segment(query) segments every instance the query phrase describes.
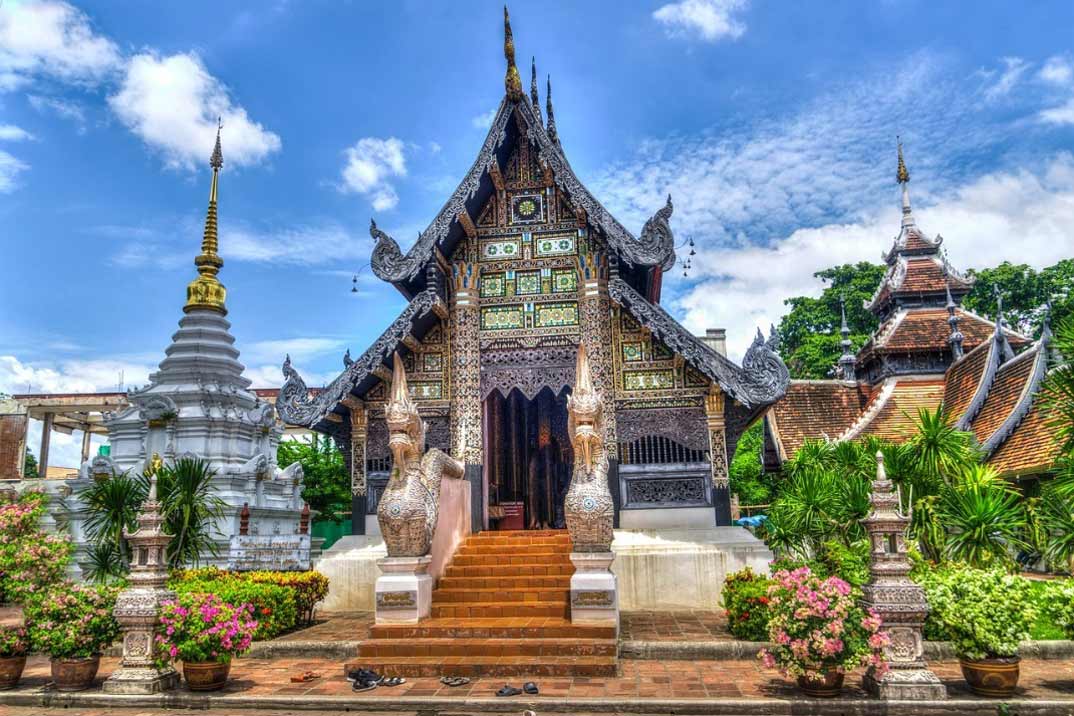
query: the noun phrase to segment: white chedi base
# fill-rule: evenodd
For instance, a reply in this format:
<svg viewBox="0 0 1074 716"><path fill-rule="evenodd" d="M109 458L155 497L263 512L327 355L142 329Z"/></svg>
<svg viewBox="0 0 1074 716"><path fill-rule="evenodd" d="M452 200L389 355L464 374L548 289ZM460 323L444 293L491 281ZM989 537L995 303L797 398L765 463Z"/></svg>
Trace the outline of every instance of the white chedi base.
<svg viewBox="0 0 1074 716"><path fill-rule="evenodd" d="M382 572L375 585L375 623L380 624L414 624L430 615L434 579L428 572L432 559L429 554L422 557L386 557L376 562Z"/></svg>
<svg viewBox="0 0 1074 716"><path fill-rule="evenodd" d="M618 630L619 618L619 604L617 578L609 569L616 555L611 552L588 553L580 552L572 552L569 557L576 570L571 578L571 621L576 624L610 626L615 626Z"/></svg>

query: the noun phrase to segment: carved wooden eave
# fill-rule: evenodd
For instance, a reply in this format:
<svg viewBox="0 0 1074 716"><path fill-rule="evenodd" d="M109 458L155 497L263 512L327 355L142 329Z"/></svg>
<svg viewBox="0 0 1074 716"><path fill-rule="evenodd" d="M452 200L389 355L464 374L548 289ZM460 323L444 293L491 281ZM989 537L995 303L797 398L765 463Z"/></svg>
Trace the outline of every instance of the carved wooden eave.
<svg viewBox="0 0 1074 716"><path fill-rule="evenodd" d="M775 335L766 342L760 332L745 355L741 367L714 351L688 331L660 306L651 302L620 278L616 277L609 281L609 295L619 305L624 308L644 327L693 367L718 384L723 392L756 415L783 397L790 383L789 370L775 352Z"/></svg>
<svg viewBox="0 0 1074 716"><path fill-rule="evenodd" d="M371 235L377 241L371 259L372 269L378 277L393 284L408 298L423 289L423 267L432 259L434 250L439 247L449 257L458 240L469 233L461 218L464 214L471 220L494 190L502 193L505 181L500 170L500 157L510 131L518 133L517 141L528 141L537 148L539 162L553 182L565 193L580 216L606 239L610 247L618 253L625 272L637 268L639 277L648 276L650 267L659 266L668 271L675 263L674 239L669 224L672 207L670 200L646 223L639 238L624 228L585 187L577 177L558 144L551 139L528 101L513 102L504 97L475 162L436 217L405 255L392 237L371 225ZM508 126L512 117L517 117L519 129Z"/></svg>
<svg viewBox="0 0 1074 716"><path fill-rule="evenodd" d="M370 347L325 388L313 397L304 381L287 358L283 365L283 372L286 380L277 397L276 408L282 420L288 424L306 427L324 432L331 432L331 423L338 422L331 416L343 414L353 398L361 396L380 380L390 381L391 372L387 367L393 353L413 344L415 337L421 337L435 324L444 306L442 298L434 290L425 290L418 294Z"/></svg>

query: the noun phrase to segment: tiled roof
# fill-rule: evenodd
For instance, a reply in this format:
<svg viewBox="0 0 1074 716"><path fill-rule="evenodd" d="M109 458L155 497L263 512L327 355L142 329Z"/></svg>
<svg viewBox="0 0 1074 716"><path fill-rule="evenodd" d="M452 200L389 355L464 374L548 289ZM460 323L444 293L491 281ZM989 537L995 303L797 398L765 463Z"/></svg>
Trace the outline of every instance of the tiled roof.
<svg viewBox="0 0 1074 716"><path fill-rule="evenodd" d="M937 351L949 348L950 327L948 323L948 314L946 308L917 308L900 311L887 320L877 331L875 341L865 346L875 350L897 352ZM990 339L994 332L994 324L986 319L971 312L957 307L956 314L960 319L959 330L963 335L963 349L967 352ZM1008 329L1003 329L1012 347L1016 349L1029 343L1029 338Z"/></svg>
<svg viewBox="0 0 1074 716"><path fill-rule="evenodd" d="M911 230L907 232L905 245L902 250L910 252L928 251L937 249L937 244L930 240L925 238L918 230Z"/></svg>
<svg viewBox="0 0 1074 716"><path fill-rule="evenodd" d="M887 384L881 388L874 403L866 408L864 425L857 426L853 433L847 438L854 438L871 435L887 439L903 439L911 432L920 408L926 408L933 412L941 405L944 393L944 383L943 379L933 380L897 379L893 385Z"/></svg>
<svg viewBox="0 0 1074 716"><path fill-rule="evenodd" d="M1027 388L1035 363L1036 351L1028 351L1000 366L993 381L983 405L971 424L970 428L979 442L985 443L1013 412Z"/></svg>
<svg viewBox="0 0 1074 716"><path fill-rule="evenodd" d="M948 417L956 421L965 413L980 385L993 348L996 344L991 340L976 347L948 369L945 382L944 405Z"/></svg>
<svg viewBox="0 0 1074 716"><path fill-rule="evenodd" d="M807 439L836 438L848 429L861 413L869 398L869 389L865 386L845 383L837 381L792 381L785 396L773 406L769 413L770 425L780 444L781 459L792 457Z"/></svg>
<svg viewBox="0 0 1074 716"><path fill-rule="evenodd" d="M1048 407L1034 396L1034 404L1025 418L1007 439L996 450L989 458L987 462L1003 475L1031 474L1049 470L1059 456L1059 444L1054 438L1054 431L1048 423L1049 417Z"/></svg>

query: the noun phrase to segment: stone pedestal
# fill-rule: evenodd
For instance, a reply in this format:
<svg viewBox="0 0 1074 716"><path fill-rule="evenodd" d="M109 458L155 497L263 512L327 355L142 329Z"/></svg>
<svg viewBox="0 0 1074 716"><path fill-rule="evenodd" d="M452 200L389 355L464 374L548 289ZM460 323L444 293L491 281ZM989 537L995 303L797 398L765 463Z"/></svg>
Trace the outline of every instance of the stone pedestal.
<svg viewBox="0 0 1074 716"><path fill-rule="evenodd" d="M915 669L900 668L889 670L880 679L876 679L871 669L862 678L863 688L872 695L889 700L943 700L947 698L946 688L936 675L926 667Z"/></svg>
<svg viewBox="0 0 1074 716"><path fill-rule="evenodd" d="M380 624L414 624L430 615L433 584L433 578L428 572L432 559L430 555L419 557L388 557L378 560L377 564L382 573L375 583L375 623Z"/></svg>
<svg viewBox="0 0 1074 716"><path fill-rule="evenodd" d="M571 579L571 621L576 624L595 625L614 625L618 630L619 616L619 607L617 577L609 569L616 555L611 551L590 553L584 552L571 552L570 559L576 569Z"/></svg>

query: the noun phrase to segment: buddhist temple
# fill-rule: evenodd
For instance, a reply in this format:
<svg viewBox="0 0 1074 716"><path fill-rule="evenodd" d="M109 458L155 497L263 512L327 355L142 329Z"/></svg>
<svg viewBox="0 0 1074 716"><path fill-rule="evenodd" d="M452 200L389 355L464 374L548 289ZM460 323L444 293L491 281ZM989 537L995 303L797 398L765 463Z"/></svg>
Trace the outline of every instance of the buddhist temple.
<svg viewBox="0 0 1074 716"><path fill-rule="evenodd" d="M942 407L958 428L972 432L991 464L1003 475L1028 479L1050 471L1058 451L1046 428L1046 409L1039 399L1039 388L1048 369L1057 363L1048 322L1037 342L1005 326L1000 316L992 321L962 307L962 300L972 287L973 279L955 270L941 249L942 237L928 238L915 221L909 195L910 176L899 144L896 178L902 189L902 218L900 230L890 250L882 255L888 270L866 306L880 321L880 326L857 352L853 353L844 311L842 329L843 351L830 380L792 380L785 397L773 406L765 418L765 468L777 469L809 439L850 440L870 435L899 441L909 435L920 408L935 410Z"/></svg>
<svg viewBox="0 0 1074 716"><path fill-rule="evenodd" d="M384 408L390 393L393 353L401 355L409 390L427 427L426 444L464 461L472 488L474 529L564 528L563 501L574 459L567 430L567 398L576 384L576 354L585 346L595 390L603 397L602 422L616 528L730 526L728 466L741 433L784 394L790 375L775 351L775 338L758 335L740 367L685 329L660 303L663 277L676 263L670 195L635 236L608 211L573 172L557 127L548 77L542 113L536 64L532 64L530 94L523 93L510 25L505 22L506 91L472 168L407 252L373 220L369 229L376 242L370 262L375 275L394 286L410 303L358 358L345 357L345 371L314 396L288 359L277 408L285 421L331 435L346 456L352 480L354 535L376 531L376 502L386 483L391 462Z"/></svg>

